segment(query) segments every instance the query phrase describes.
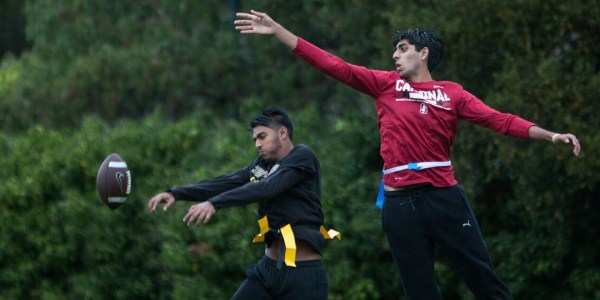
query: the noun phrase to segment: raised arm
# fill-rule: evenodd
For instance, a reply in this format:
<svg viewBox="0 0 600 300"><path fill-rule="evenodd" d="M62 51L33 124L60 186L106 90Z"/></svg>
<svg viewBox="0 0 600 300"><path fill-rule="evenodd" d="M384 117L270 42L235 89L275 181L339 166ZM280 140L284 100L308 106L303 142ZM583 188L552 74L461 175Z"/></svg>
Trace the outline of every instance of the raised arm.
<svg viewBox="0 0 600 300"><path fill-rule="evenodd" d="M276 22L265 13L255 11L251 9L250 13L242 13L240 12L236 13L237 20L234 21L235 27L241 34L254 34L273 35L291 50L297 47L298 37Z"/></svg>
<svg viewBox="0 0 600 300"><path fill-rule="evenodd" d="M566 144L564 145L573 144L573 152L575 156L578 156L581 150L579 142L575 135L568 133L554 133L537 126L530 127L528 132L530 138L535 139L543 139L551 141L555 144Z"/></svg>

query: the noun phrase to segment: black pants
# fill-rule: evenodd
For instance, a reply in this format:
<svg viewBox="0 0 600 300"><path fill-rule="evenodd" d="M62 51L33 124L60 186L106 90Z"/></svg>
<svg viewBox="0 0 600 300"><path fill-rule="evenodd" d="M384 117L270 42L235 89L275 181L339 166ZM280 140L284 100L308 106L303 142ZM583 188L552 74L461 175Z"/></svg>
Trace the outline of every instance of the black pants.
<svg viewBox="0 0 600 300"><path fill-rule="evenodd" d="M407 299L425 299L430 300L442 298L436 283L434 268L434 245L437 244L448 258L477 299L512 299L507 287L497 278L485 243L480 229L463 189L456 185L448 188L437 188L429 186L412 190L385 192L385 200L382 213L382 225L387 237L400 278Z"/></svg>
<svg viewBox="0 0 600 300"><path fill-rule="evenodd" d="M233 296L232 299L236 300L249 299L253 300L270 299L291 299L323 300L327 299L328 291L328 282L326 273L321 260L317 260L296 262L296 267L288 267L283 264L281 269L277 269L277 262L265 256L259 260L257 265L250 266L246 271L246 279Z"/></svg>

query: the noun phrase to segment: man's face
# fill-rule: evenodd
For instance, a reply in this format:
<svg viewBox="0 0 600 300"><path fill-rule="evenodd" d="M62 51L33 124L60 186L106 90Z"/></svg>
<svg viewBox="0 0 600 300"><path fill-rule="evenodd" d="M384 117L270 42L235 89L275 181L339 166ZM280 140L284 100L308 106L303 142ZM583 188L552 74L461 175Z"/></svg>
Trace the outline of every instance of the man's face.
<svg viewBox="0 0 600 300"><path fill-rule="evenodd" d="M396 50L393 54L393 58L395 62L396 69L401 77L409 79L417 76L421 68L421 64L426 62L421 60L422 52L425 48L420 51L416 51L415 46L409 43L409 41L405 39L400 40L396 46Z"/></svg>
<svg viewBox="0 0 600 300"><path fill-rule="evenodd" d="M253 127L253 138L255 142L255 146L258 150L262 158L268 162L274 162L278 160L282 147L281 137L279 133L281 129L277 131L271 128L264 126L260 126Z"/></svg>

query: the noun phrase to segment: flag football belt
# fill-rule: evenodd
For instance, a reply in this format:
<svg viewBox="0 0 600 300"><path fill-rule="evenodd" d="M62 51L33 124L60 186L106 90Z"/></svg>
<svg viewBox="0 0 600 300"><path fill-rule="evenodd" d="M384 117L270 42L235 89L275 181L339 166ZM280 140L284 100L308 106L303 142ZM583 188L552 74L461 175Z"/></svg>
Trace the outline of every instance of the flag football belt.
<svg viewBox="0 0 600 300"><path fill-rule="evenodd" d="M285 261L286 266L292 267L296 267L295 261L296 253L296 249L295 237L291 225L288 224L278 229L271 229L269 226L267 217L266 215L258 221L260 229L260 233L255 236L252 241L254 243L264 242L266 233L270 231L276 234L283 241L285 248L285 254L283 253L284 249L280 244L279 250L280 252L278 256L278 268L280 268L283 256ZM326 230L324 226L320 226L320 231L325 239L331 239L336 238L341 241L341 234L333 229Z"/></svg>
<svg viewBox="0 0 600 300"><path fill-rule="evenodd" d="M451 166L451 161L444 161L442 162L422 162L410 163L406 165L398 166L391 168L383 170L383 175L386 175L404 170L410 170L419 171L425 169L436 167L444 167ZM384 199L384 189L383 178L382 180L376 202L376 206L381 209L383 207Z"/></svg>
<svg viewBox="0 0 600 300"><path fill-rule="evenodd" d="M399 166L384 170L383 169L383 174L385 175L404 170L410 170L421 171L419 170L435 167L442 167L451 166L451 161L445 161L443 162L424 162L410 163L406 165Z"/></svg>

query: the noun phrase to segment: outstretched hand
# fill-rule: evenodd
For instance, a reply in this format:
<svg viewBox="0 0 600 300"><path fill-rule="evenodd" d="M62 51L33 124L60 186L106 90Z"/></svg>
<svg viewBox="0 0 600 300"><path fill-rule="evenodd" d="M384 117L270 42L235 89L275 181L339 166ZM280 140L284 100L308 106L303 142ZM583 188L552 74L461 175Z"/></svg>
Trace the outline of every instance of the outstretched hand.
<svg viewBox="0 0 600 300"><path fill-rule="evenodd" d="M581 148L580 144L578 140L575 135L568 133L564 134L560 134L556 135L557 136L551 140L555 144L561 144L565 145L572 144L573 146L573 152L575 156L578 156L580 152Z"/></svg>
<svg viewBox="0 0 600 300"><path fill-rule="evenodd" d="M212 203L208 201L205 201L194 205L189 208L188 213L184 216L183 221L189 227L196 219L196 224L200 226L200 223L207 223L216 211Z"/></svg>
<svg viewBox="0 0 600 300"><path fill-rule="evenodd" d="M236 13L237 20L234 21L236 31L237 29L242 34L274 34L276 24L272 18L265 13L255 11L251 9L250 13L242 13L240 12Z"/></svg>
<svg viewBox="0 0 600 300"><path fill-rule="evenodd" d="M175 203L175 199L173 195L171 193L167 192L163 192L156 195L150 199L148 205L148 210L153 213L161 202L165 202L163 209L166 212L168 208Z"/></svg>

